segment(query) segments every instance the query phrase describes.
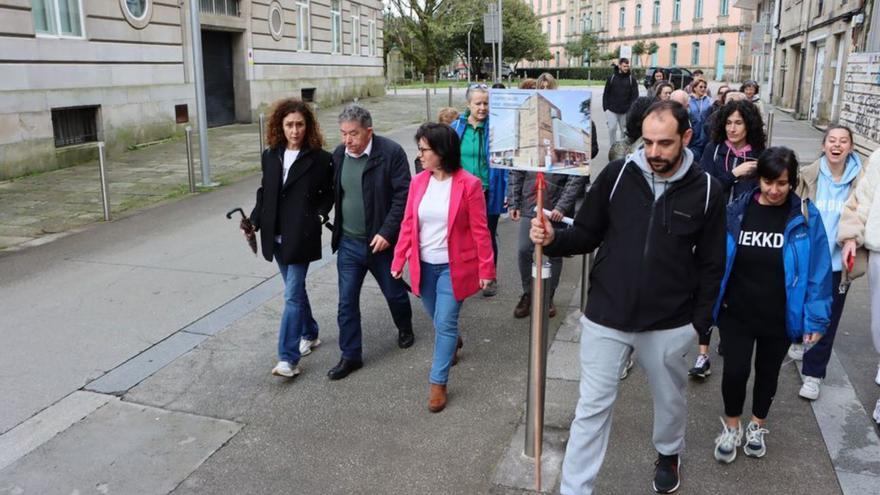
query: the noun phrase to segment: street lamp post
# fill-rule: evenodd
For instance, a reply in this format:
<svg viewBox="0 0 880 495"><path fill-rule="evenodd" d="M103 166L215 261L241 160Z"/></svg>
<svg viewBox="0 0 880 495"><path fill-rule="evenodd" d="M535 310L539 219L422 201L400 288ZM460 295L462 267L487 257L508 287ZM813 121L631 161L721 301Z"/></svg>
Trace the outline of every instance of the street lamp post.
<svg viewBox="0 0 880 495"><path fill-rule="evenodd" d="M467 55L466 68L467 72L468 84L472 83L471 82L471 70L470 66L471 60L471 34L473 27L474 23L472 21L469 25L467 36Z"/></svg>

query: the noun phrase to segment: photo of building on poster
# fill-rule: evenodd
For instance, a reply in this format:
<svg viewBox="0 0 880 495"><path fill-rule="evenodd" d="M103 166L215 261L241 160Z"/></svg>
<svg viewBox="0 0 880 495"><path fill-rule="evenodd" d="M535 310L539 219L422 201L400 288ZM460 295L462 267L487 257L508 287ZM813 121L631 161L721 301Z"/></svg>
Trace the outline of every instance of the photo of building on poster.
<svg viewBox="0 0 880 495"><path fill-rule="evenodd" d="M489 136L490 166L504 169L576 175L589 175L589 167L591 144L591 117L590 113L591 95L590 91L491 89L489 100Z"/></svg>

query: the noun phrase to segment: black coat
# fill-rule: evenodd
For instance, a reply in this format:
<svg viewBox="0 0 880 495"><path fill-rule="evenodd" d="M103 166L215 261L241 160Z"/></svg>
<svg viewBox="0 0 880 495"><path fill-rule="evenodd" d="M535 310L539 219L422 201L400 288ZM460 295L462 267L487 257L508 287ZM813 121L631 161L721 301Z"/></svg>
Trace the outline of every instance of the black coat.
<svg viewBox="0 0 880 495"><path fill-rule="evenodd" d="M261 185L256 194L256 204L249 218L259 232L263 256L268 262L273 260L275 236L282 235L280 261L285 264L306 263L320 259L322 251L321 240L322 223L320 217L326 219L333 204L333 167L330 153L321 149L315 150L303 147L290 169L286 182L282 185L284 148L264 150L262 154L262 178Z"/></svg>
<svg viewBox="0 0 880 495"><path fill-rule="evenodd" d="M593 322L619 330L635 332L676 328L692 322L697 332L707 332L713 320L712 311L725 269L726 239L725 196L718 182L694 166L656 200L637 163L618 160L608 164L598 176L576 216L572 228L556 231L555 240L544 249L547 256L558 256L587 253L599 248L590 273L590 286L585 315ZM707 204L707 183L712 185Z"/></svg>
<svg viewBox="0 0 880 495"><path fill-rule="evenodd" d="M613 69L613 73L607 80L603 92L603 111L611 110L613 113L623 114L627 113L630 107L639 95L638 83L635 77L631 72L624 74L620 72L616 65Z"/></svg>
<svg viewBox="0 0 880 495"><path fill-rule="evenodd" d="M401 146L394 141L374 134L371 151L362 178L365 219L368 242L376 235L380 235L393 246L397 240L405 209L411 175L406 155ZM333 153L333 162L335 174L334 183L334 197L335 213L333 225L332 247L334 252L338 249L342 234L342 197L341 178L345 149L345 145L339 145Z"/></svg>

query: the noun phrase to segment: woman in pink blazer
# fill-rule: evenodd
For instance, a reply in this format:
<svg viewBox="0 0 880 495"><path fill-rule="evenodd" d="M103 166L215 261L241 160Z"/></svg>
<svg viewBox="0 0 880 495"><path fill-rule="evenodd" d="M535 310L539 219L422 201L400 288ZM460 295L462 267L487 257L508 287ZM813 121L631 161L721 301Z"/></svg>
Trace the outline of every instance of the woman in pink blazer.
<svg viewBox="0 0 880 495"><path fill-rule="evenodd" d="M462 301L485 287L495 279L492 244L487 224L485 200L480 179L462 169L460 161L460 143L456 132L444 124L428 123L421 126L415 136L419 152L418 156L424 171L412 178L405 211L391 269L392 276L400 279L405 264L409 262L413 293L421 297L425 310L432 317L435 329L435 343L432 365L429 377L430 391L428 406L431 412L440 412L446 405L446 387L449 371L461 342L458 330L458 318Z"/></svg>

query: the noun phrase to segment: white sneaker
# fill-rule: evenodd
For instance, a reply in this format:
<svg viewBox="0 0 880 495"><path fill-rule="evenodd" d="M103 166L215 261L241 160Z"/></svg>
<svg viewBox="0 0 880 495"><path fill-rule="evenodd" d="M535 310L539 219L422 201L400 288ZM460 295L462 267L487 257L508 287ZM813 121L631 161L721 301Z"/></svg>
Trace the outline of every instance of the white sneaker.
<svg viewBox="0 0 880 495"><path fill-rule="evenodd" d="M740 446L742 438L742 429L739 423L736 428L728 427L723 418L721 418L723 429L720 435L715 440L714 458L719 462L730 463L734 461L736 457L737 448Z"/></svg>
<svg viewBox="0 0 880 495"><path fill-rule="evenodd" d="M804 382L799 392L799 396L809 400L814 400L818 399L820 391L820 387L821 379L814 377L808 376L804 376Z"/></svg>
<svg viewBox="0 0 880 495"><path fill-rule="evenodd" d="M873 418L875 422L875 423L880 424L880 400L879 398L875 406L875 408L873 414Z"/></svg>
<svg viewBox="0 0 880 495"><path fill-rule="evenodd" d="M788 355L791 359L799 361L803 361L804 349L803 344L791 344L788 351Z"/></svg>
<svg viewBox="0 0 880 495"><path fill-rule="evenodd" d="M877 373L875 376L875 380L874 380L877 385L880 385L880 365L878 365L878 368Z"/></svg>
<svg viewBox="0 0 880 495"><path fill-rule="evenodd" d="M271 373L276 376L291 378L298 375L302 372L302 367L298 364L295 366L291 366L291 363L284 361L279 361L273 369Z"/></svg>
<svg viewBox="0 0 880 495"><path fill-rule="evenodd" d="M764 440L764 435L770 432L766 429L751 420L746 430L746 442L743 448L744 454L749 457L760 458L766 455L766 446Z"/></svg>
<svg viewBox="0 0 880 495"><path fill-rule="evenodd" d="M317 338L313 340L302 338L300 342L299 348L301 356L306 356L310 354L314 348L318 347L322 342Z"/></svg>

